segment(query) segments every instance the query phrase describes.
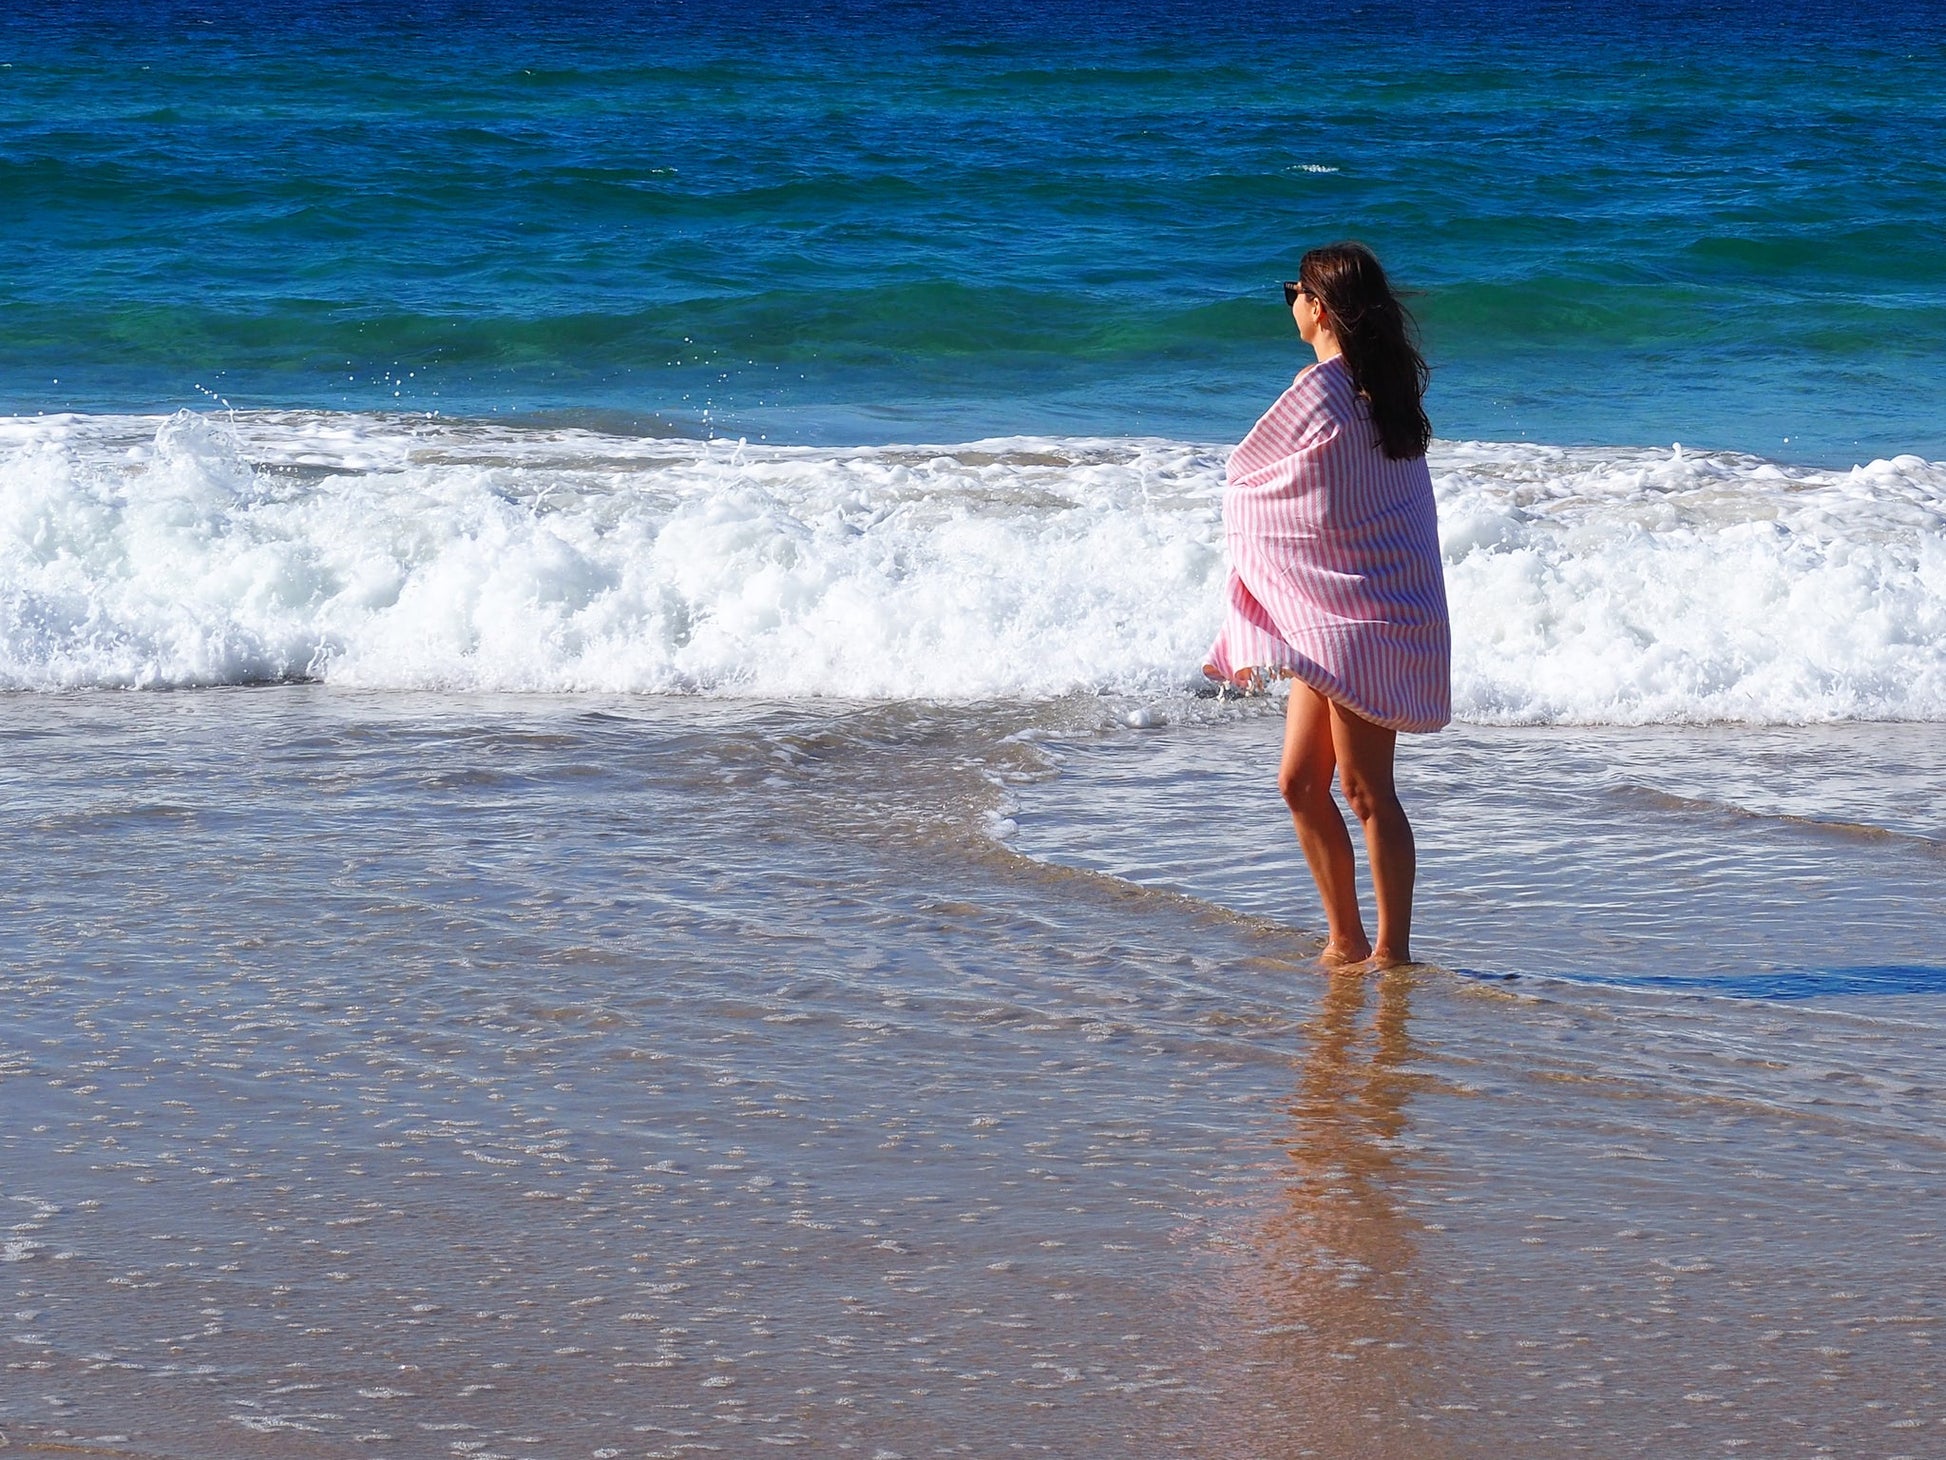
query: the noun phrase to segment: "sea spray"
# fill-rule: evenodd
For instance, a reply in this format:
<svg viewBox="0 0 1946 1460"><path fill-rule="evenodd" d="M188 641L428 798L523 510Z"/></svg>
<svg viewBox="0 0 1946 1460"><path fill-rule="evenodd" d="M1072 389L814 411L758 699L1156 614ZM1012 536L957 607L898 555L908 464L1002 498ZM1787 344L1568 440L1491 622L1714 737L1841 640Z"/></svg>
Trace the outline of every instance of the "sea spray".
<svg viewBox="0 0 1946 1460"><path fill-rule="evenodd" d="M0 684L13 689L242 683L304 678L370 687L967 699L1093 692L1156 696L1196 689L1222 583L1222 447L1154 439L1019 438L954 445L822 449L648 438L459 421L314 413L68 417L0 421ZM1455 628L1455 703L1461 718L1509 723L1787 722L1864 718L1946 719L1946 466L1906 456L1846 471L1814 471L1713 453L1440 443L1432 453Z"/></svg>

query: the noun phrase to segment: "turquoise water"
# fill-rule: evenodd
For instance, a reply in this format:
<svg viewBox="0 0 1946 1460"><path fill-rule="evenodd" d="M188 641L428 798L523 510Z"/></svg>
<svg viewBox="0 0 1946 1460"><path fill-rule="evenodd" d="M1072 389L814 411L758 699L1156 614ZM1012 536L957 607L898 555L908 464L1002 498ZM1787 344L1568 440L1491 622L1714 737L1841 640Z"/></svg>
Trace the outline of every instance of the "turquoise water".
<svg viewBox="0 0 1946 1460"><path fill-rule="evenodd" d="M1030 432L1235 439L1299 356L1275 289L1308 244L1363 237L1413 286L1437 371L1431 407L1443 438L1720 448L1827 465L1907 453L1946 458L1945 11L1929 2L1830 7L1457 4L1239 16L1196 5L941 4L782 5L94 6L83 15L0 18L0 412L122 412L211 405L558 415L611 428L848 444Z"/></svg>

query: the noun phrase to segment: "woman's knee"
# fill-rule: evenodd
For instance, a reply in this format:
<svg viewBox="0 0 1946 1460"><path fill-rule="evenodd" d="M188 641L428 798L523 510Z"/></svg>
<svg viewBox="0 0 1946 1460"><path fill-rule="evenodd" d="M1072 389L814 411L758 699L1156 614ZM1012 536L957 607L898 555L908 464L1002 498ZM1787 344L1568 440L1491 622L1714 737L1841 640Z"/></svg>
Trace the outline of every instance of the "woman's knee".
<svg viewBox="0 0 1946 1460"><path fill-rule="evenodd" d="M1389 782L1381 783L1347 768L1341 772L1340 782L1347 804L1362 823L1375 820L1389 821L1395 818L1402 819L1404 813L1393 787Z"/></svg>
<svg viewBox="0 0 1946 1460"><path fill-rule="evenodd" d="M1329 800L1331 775L1328 770L1321 775L1314 767L1306 765L1280 767L1278 784L1280 795L1294 815L1302 815L1316 807L1320 799Z"/></svg>

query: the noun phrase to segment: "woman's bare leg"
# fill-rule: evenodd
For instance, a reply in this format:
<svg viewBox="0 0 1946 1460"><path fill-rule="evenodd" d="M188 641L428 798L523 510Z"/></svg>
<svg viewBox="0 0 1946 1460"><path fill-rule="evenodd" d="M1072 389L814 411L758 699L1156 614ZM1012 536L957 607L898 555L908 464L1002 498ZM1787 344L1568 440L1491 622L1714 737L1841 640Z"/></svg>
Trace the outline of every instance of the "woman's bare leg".
<svg viewBox="0 0 1946 1460"><path fill-rule="evenodd" d="M1300 681L1293 681L1287 708L1286 732L1278 786L1289 809L1300 845L1323 900L1329 937L1321 958L1328 963L1355 963L1372 955L1357 901L1353 852L1347 828L1331 792L1336 761L1333 705Z"/></svg>
<svg viewBox="0 0 1946 1460"><path fill-rule="evenodd" d="M1329 704L1333 755L1347 803L1361 821L1372 870L1377 906L1378 936L1371 960L1381 967L1411 963L1410 930L1417 853L1412 830L1396 794L1393 774L1396 733L1366 720L1336 702Z"/></svg>

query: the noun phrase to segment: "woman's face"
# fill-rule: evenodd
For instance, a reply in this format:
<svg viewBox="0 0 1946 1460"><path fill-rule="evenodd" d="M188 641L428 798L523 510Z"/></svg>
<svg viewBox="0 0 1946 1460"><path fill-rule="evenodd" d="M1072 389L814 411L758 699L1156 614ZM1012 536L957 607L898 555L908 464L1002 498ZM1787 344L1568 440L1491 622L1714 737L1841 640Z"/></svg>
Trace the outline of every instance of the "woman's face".
<svg viewBox="0 0 1946 1460"><path fill-rule="evenodd" d="M1321 329L1329 330L1324 324L1324 314L1314 298L1307 292L1299 292L1293 302L1292 311L1300 336L1305 343L1314 344Z"/></svg>

